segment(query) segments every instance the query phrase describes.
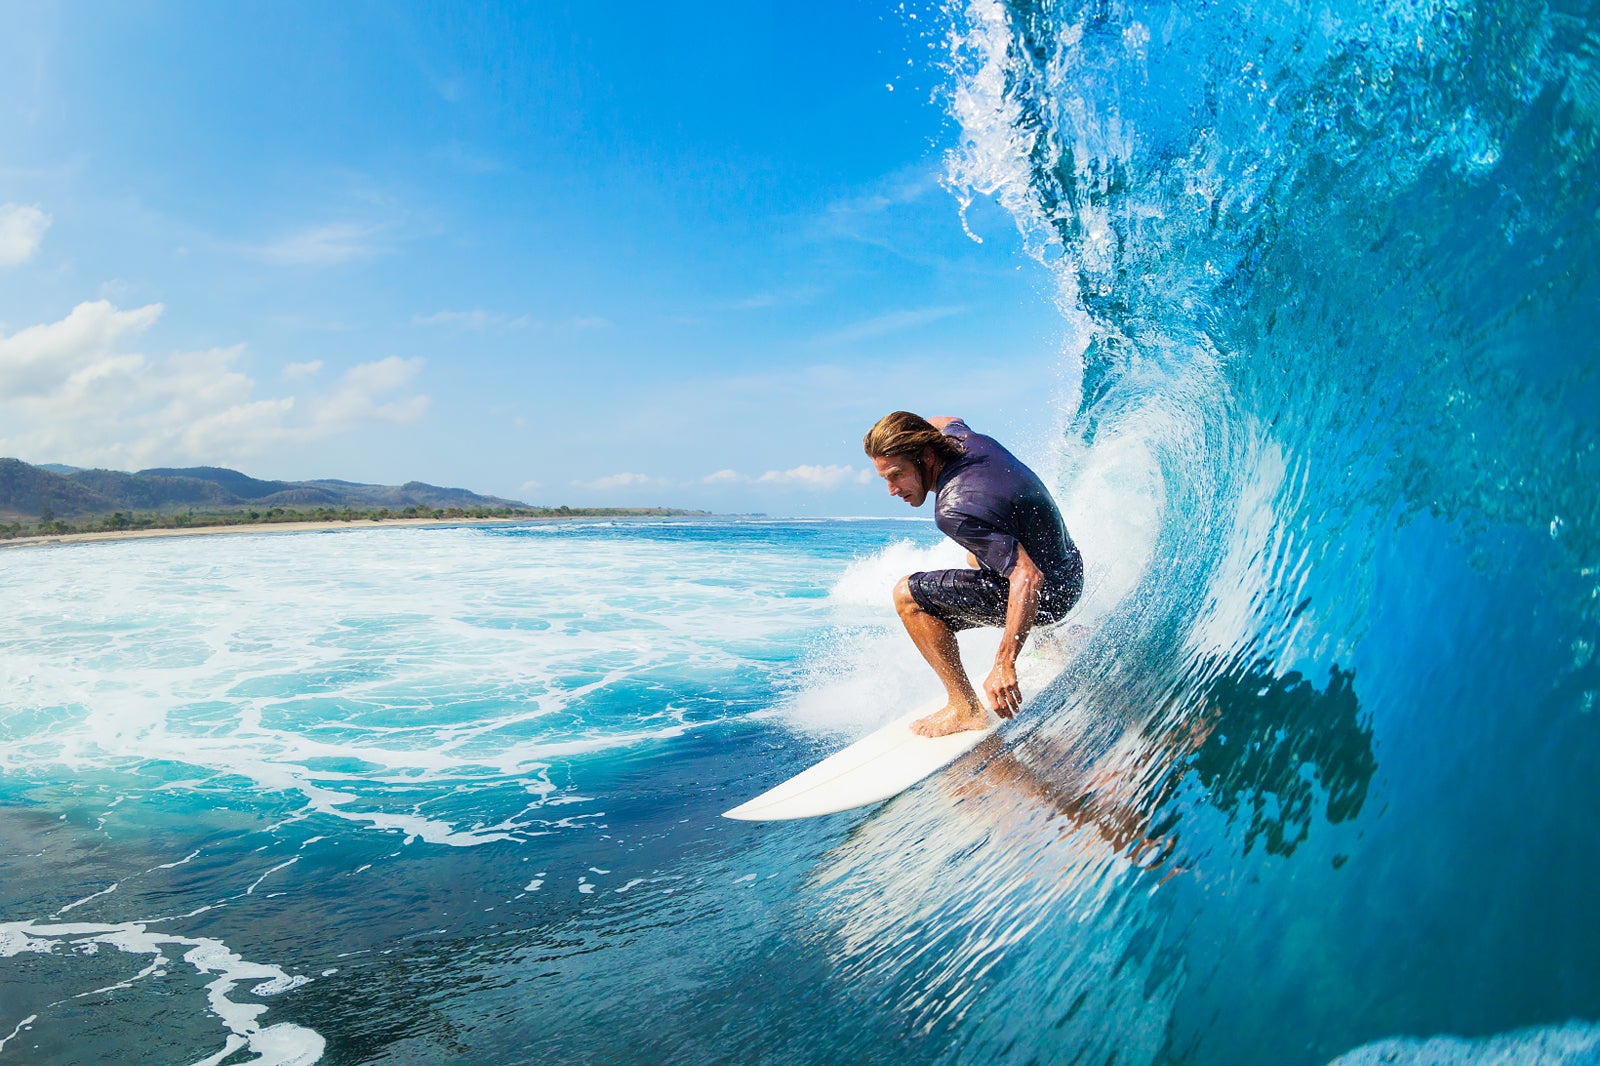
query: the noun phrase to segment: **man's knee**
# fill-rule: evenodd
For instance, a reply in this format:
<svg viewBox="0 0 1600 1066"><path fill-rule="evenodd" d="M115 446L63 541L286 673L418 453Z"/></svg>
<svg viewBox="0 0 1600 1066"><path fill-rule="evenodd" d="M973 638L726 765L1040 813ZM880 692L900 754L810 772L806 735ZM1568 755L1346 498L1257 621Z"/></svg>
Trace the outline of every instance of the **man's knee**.
<svg viewBox="0 0 1600 1066"><path fill-rule="evenodd" d="M910 590L909 576L902 578L894 588L894 601L897 612L903 617L922 610Z"/></svg>

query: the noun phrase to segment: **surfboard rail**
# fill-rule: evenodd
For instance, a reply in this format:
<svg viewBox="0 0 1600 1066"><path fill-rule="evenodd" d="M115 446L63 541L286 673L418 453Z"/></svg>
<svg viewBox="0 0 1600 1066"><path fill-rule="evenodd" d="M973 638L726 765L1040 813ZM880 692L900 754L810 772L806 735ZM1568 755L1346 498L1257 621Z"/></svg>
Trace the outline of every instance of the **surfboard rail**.
<svg viewBox="0 0 1600 1066"><path fill-rule="evenodd" d="M726 818L749 821L792 820L842 812L887 800L926 778L977 746L997 729L1000 720L991 713L989 726L980 730L967 730L938 737L925 737L911 731L911 723L942 708L942 698L884 726L758 796L723 813Z"/></svg>

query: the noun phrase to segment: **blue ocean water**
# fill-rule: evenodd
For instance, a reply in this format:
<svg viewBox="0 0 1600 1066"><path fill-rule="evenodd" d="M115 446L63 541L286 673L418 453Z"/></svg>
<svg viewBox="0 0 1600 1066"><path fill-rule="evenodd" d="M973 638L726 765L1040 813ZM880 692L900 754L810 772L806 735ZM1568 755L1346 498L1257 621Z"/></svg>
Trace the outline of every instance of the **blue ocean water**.
<svg viewBox="0 0 1600 1066"><path fill-rule="evenodd" d="M960 560L926 523L710 521L244 535L5 551L0 567L0 1061L171 1063L1085 1062L1217 1064L1600 1063L1600 714L1600 470L1600 18L1592 5L1431 1L1162 4L972 0L918 21L947 57L953 191L1003 202L1058 285L1071 392L1052 440L1011 442L1050 480L1087 561L1086 599L1055 635L1068 665L1000 738L926 784L872 811L779 826L726 822L718 814L934 690L886 605L899 573Z"/></svg>
<svg viewBox="0 0 1600 1066"><path fill-rule="evenodd" d="M719 813L937 688L898 648L887 591L903 569L961 562L926 521L751 522L730 520L244 534L7 551L0 577L9 616L0 625L0 1018L0 1057L33 1062L542 1061L574 1036L562 1026L603 1026L607 1004L638 1021L642 980L685 988L729 953L743 950L725 915L786 897L811 870L808 850L849 830L839 823L765 841ZM602 1029L585 1035L599 1060L630 1060L630 1045Z"/></svg>

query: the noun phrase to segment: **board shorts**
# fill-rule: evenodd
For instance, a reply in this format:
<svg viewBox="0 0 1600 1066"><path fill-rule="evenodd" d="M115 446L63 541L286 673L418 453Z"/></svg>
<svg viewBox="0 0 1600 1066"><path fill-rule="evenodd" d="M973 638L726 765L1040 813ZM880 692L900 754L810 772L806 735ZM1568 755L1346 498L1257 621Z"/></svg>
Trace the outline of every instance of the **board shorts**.
<svg viewBox="0 0 1600 1066"><path fill-rule="evenodd" d="M981 627L1005 627L1009 595L1009 580L993 570L964 568L912 573L908 578L909 591L919 606L955 631ZM1081 565L1070 581L1047 583L1041 591L1039 606L1033 623L1037 626L1048 625L1063 618L1076 603L1082 591Z"/></svg>

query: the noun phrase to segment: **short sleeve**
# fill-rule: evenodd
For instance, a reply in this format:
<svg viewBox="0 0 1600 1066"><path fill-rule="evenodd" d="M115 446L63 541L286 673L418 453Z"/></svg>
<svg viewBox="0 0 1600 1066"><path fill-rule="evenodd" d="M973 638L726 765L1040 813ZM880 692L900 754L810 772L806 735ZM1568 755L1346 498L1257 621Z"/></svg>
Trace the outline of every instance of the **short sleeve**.
<svg viewBox="0 0 1600 1066"><path fill-rule="evenodd" d="M957 512L951 515L953 528L949 532L952 539L972 553L985 568L1009 577L1016 564L1018 553L1018 542L1015 537L978 518Z"/></svg>

